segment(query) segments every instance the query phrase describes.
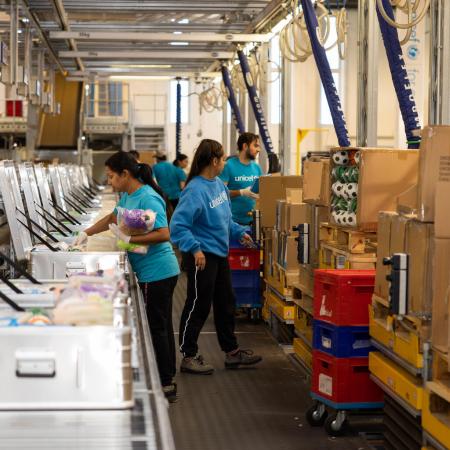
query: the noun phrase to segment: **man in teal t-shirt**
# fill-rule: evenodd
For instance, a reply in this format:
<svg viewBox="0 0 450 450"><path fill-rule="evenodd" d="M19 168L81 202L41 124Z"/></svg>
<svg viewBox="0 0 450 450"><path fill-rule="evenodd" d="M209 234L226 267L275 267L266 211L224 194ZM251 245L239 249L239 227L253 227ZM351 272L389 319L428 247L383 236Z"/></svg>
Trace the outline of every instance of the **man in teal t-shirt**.
<svg viewBox="0 0 450 450"><path fill-rule="evenodd" d="M238 223L244 225L249 225L252 221L251 211L254 209L255 201L259 196L250 190L256 181L262 174L262 170L255 160L260 150L259 137L252 133L242 133L237 141L239 155L228 160L220 177L227 186L230 192L233 220Z"/></svg>
<svg viewBox="0 0 450 450"><path fill-rule="evenodd" d="M167 196L174 208L175 208L177 204L186 179L186 175L182 169L168 162L166 156L158 153L157 158L158 162L153 167L153 174L158 184Z"/></svg>

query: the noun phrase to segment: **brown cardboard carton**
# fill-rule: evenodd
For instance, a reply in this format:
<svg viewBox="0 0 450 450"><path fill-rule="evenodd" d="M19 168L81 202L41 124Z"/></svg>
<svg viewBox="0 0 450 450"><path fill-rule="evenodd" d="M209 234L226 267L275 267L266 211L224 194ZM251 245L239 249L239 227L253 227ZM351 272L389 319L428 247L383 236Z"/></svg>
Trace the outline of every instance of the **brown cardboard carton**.
<svg viewBox="0 0 450 450"><path fill-rule="evenodd" d="M433 224L425 223L414 220L410 220L407 225L406 230L406 251L409 255L409 286L408 313L411 315L425 315L431 313L432 287L431 274L432 260L432 248Z"/></svg>
<svg viewBox="0 0 450 450"><path fill-rule="evenodd" d="M414 185L401 194L397 198L397 212L401 214L411 215L412 214L417 214L418 207L417 202L418 185Z"/></svg>
<svg viewBox="0 0 450 450"><path fill-rule="evenodd" d="M283 267L288 271L299 270L299 264L297 258L297 241L295 240L295 236L285 236L285 243L284 262Z"/></svg>
<svg viewBox="0 0 450 450"><path fill-rule="evenodd" d="M411 217L403 216L399 215L395 215L392 219L391 227L390 248L390 255L397 253L404 253L406 250L406 241L405 243L406 235L406 227L409 220L411 220Z"/></svg>
<svg viewBox="0 0 450 450"><path fill-rule="evenodd" d="M420 148L419 180L418 189L418 219L425 222L434 222L434 211L436 187L436 182L450 182L450 126L426 126L422 131L422 138Z"/></svg>
<svg viewBox="0 0 450 450"><path fill-rule="evenodd" d="M434 239L434 258L432 268L432 281L433 285L432 290L433 294L432 301L432 346L445 353L447 353L450 347L449 321L448 321L450 302L449 303L450 281L450 239Z"/></svg>
<svg viewBox="0 0 450 450"><path fill-rule="evenodd" d="M449 206L450 194L450 183L444 182L439 182L436 184L435 205L435 216L434 220L435 224L435 238L441 238L450 239L450 210Z"/></svg>
<svg viewBox="0 0 450 450"><path fill-rule="evenodd" d="M304 201L318 205L327 206L330 204L330 162L329 158L314 158L305 161L303 168L304 177L303 190L303 195Z"/></svg>
<svg viewBox="0 0 450 450"><path fill-rule="evenodd" d="M302 203L303 201L303 190L301 189L291 188L287 188L286 191L286 196L285 196L287 203Z"/></svg>
<svg viewBox="0 0 450 450"><path fill-rule="evenodd" d="M366 231L375 231L377 227L378 213L382 211L396 211L398 196L417 183L418 177L418 170L419 154L418 150L401 150L374 148L345 148L351 153L360 152L358 192L358 200L356 214L357 225L358 229ZM342 150L334 148L333 152Z"/></svg>
<svg viewBox="0 0 450 450"><path fill-rule="evenodd" d="M287 205L288 212L287 216L288 216L286 231L290 234L298 234L293 231L293 227L297 227L300 224L305 223L309 223L311 219L311 213L312 209L311 205L304 203L292 203Z"/></svg>
<svg viewBox="0 0 450 450"><path fill-rule="evenodd" d="M377 296L387 300L389 297L389 284L386 278L390 271L388 266L383 265L383 259L391 256L390 250L391 232L391 226L392 222L397 215L395 212L380 212L378 222L378 229L377 262L375 282L374 292Z"/></svg>
<svg viewBox="0 0 450 450"><path fill-rule="evenodd" d="M301 290L307 295L314 297L314 273L312 269L308 266L304 265L299 265L299 281L298 283Z"/></svg>
<svg viewBox="0 0 450 450"><path fill-rule="evenodd" d="M263 176L259 178L260 194L261 227L266 228L270 228L275 226L276 216L276 201L279 199L285 199L287 188L295 188L297 189L302 188L302 176Z"/></svg>
<svg viewBox="0 0 450 450"><path fill-rule="evenodd" d="M275 228L279 231L284 231L287 225L286 223L287 221L287 204L285 199L281 199L276 201L276 224Z"/></svg>

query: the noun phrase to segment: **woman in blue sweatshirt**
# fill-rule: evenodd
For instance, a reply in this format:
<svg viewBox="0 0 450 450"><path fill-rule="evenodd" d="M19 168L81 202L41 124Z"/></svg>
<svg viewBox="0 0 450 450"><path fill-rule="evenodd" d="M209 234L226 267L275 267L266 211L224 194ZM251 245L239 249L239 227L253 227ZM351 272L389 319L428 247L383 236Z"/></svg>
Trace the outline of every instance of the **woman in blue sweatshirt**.
<svg viewBox="0 0 450 450"><path fill-rule="evenodd" d="M179 272L178 262L171 245L166 212L166 204L162 192L153 179L151 167L146 164L138 163L133 156L125 152L118 152L111 156L105 163L109 183L116 192L122 192L122 197L116 206L129 209L153 210L156 214L154 229L150 233L133 236L126 236L117 226L117 209L87 229L83 232L89 236L111 229L119 239L128 243L148 245L148 250L146 254L140 254L128 252L128 257L133 270L135 272L144 297L147 315L160 377L164 392L169 401L176 400L176 385L173 380L176 370L175 342L172 324L172 299Z"/></svg>
<svg viewBox="0 0 450 450"><path fill-rule="evenodd" d="M215 326L220 347L225 353L225 368L231 368L258 363L262 358L251 351L240 349L234 332L235 324L235 301L231 281L231 274L228 262L229 243L230 237L241 240L244 244L252 245L251 237L246 234L245 228L235 223L232 219L229 194L225 185L218 177L225 165L225 156L221 144L213 140L206 139L201 141L195 153L186 185L170 223L171 238L181 251L188 278L187 298L181 317L179 338L180 350L183 355L180 371L198 374L211 374L215 368L207 364L198 352L197 339L213 304Z"/></svg>

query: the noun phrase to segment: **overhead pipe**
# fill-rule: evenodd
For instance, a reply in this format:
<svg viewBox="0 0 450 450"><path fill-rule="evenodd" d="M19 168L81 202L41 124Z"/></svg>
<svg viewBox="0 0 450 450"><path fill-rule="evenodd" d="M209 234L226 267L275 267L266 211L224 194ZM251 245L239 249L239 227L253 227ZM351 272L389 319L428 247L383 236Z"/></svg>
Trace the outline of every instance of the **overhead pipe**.
<svg viewBox="0 0 450 450"><path fill-rule="evenodd" d="M420 137L419 132L421 127L416 104L407 72L402 49L399 41L397 28L390 25L382 16L378 7L378 1L377 3L376 10L390 69L392 78L403 120L405 129L408 148L413 149L419 148L420 144ZM386 14L394 21L394 12L389 0L382 0Z"/></svg>
<svg viewBox="0 0 450 450"><path fill-rule="evenodd" d="M245 132L245 128L244 124L239 107L237 103L236 96L232 85L229 71L226 65L224 63L221 68L223 81L225 86L226 91L228 100L230 105L234 122L239 134L243 134Z"/></svg>
<svg viewBox="0 0 450 450"><path fill-rule="evenodd" d="M323 43L320 42L316 31L319 26L313 5L311 0L301 0L302 8L314 58L316 63L327 100L336 134L338 139L339 147L350 147L350 141L346 123L339 96L334 81Z"/></svg>
<svg viewBox="0 0 450 450"><path fill-rule="evenodd" d="M256 88L247 58L242 49L238 49L237 53L239 59L243 77L246 85L251 105L258 125L260 137L263 142L268 158L269 164L269 168L268 172L271 173L280 172L280 166L278 157L275 153L267 124L261 102L257 93Z"/></svg>

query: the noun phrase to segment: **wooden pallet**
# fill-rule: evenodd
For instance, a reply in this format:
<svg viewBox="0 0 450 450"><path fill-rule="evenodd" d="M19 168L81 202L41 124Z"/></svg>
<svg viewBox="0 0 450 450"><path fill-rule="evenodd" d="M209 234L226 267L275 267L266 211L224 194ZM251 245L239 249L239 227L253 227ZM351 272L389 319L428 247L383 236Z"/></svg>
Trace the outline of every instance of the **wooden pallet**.
<svg viewBox="0 0 450 450"><path fill-rule="evenodd" d="M297 286L294 286L293 291L293 301L294 303L305 311L312 315L313 313L313 297L310 296L301 291Z"/></svg>
<svg viewBox="0 0 450 450"><path fill-rule="evenodd" d="M351 253L342 246L339 247L334 245L330 245L322 242L320 245L319 262L319 267L322 269L350 269L361 270L376 269L376 252L359 254Z"/></svg>
<svg viewBox="0 0 450 450"><path fill-rule="evenodd" d="M277 290L282 296L292 298L293 294L293 284L297 282L299 275L298 271L286 271L282 266L275 262L272 267L272 274L269 274L266 279L267 283Z"/></svg>
<svg viewBox="0 0 450 450"><path fill-rule="evenodd" d="M312 346L313 336L313 316L308 312L299 307L298 307L296 311L296 315L294 321L294 325L296 332L303 336L306 341Z"/></svg>
<svg viewBox="0 0 450 450"><path fill-rule="evenodd" d="M427 382L424 392L422 415L422 425L424 430L428 433L445 448L450 448L450 401L440 394L445 394L436 389L433 382Z"/></svg>
<svg viewBox="0 0 450 450"><path fill-rule="evenodd" d="M359 254L370 253L370 248L377 242L377 234L374 232L364 232L327 223L322 223L320 226L320 241L353 254Z"/></svg>
<svg viewBox="0 0 450 450"><path fill-rule="evenodd" d="M441 352L433 347L432 360L432 381L427 384L427 387L432 391L444 398L450 403L450 359L449 355Z"/></svg>

